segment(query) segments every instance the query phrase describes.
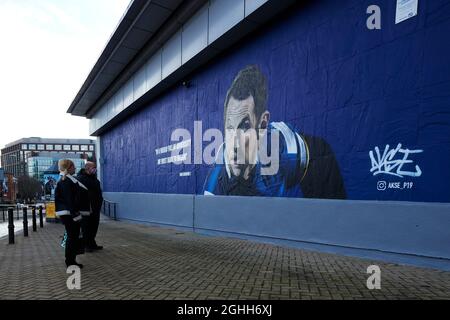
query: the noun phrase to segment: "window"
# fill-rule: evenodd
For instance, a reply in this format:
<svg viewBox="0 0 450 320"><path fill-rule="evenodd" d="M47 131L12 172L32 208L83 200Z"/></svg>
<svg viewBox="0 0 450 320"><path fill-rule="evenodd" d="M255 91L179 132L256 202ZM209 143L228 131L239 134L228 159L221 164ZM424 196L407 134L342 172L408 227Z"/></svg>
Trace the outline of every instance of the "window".
<svg viewBox="0 0 450 320"><path fill-rule="evenodd" d="M79 151L80 150L80 146L78 145L72 145L72 150L75 151Z"/></svg>
<svg viewBox="0 0 450 320"><path fill-rule="evenodd" d="M86 145L81 145L81 151L88 151L88 146Z"/></svg>
<svg viewBox="0 0 450 320"><path fill-rule="evenodd" d="M45 145L43 144L38 144L37 149L40 151L45 150Z"/></svg>
<svg viewBox="0 0 450 320"><path fill-rule="evenodd" d="M62 145L55 145L54 148L56 151L61 151L62 149Z"/></svg>
<svg viewBox="0 0 450 320"><path fill-rule="evenodd" d="M28 149L28 145L26 144L22 144L21 149L23 150L27 150Z"/></svg>
<svg viewBox="0 0 450 320"><path fill-rule="evenodd" d="M32 150L36 150L36 145L34 144L29 144L29 149Z"/></svg>
<svg viewBox="0 0 450 320"><path fill-rule="evenodd" d="M46 150L51 151L55 150L54 149L54 146L52 145L46 145Z"/></svg>
<svg viewBox="0 0 450 320"><path fill-rule="evenodd" d="M90 151L94 151L94 145L90 145L89 148Z"/></svg>
<svg viewBox="0 0 450 320"><path fill-rule="evenodd" d="M70 151L71 150L71 146L69 145L64 145L64 151Z"/></svg>

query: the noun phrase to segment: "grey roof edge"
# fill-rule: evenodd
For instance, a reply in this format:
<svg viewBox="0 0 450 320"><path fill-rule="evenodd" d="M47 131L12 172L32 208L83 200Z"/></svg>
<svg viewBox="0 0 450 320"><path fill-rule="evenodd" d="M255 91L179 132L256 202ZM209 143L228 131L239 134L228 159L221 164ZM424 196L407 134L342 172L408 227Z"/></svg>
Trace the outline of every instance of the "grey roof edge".
<svg viewBox="0 0 450 320"><path fill-rule="evenodd" d="M131 1L126 10L119 21L113 33L112 33L100 55L84 82L79 91L72 102L67 112L68 113L72 113L75 108L80 101L83 96L94 80L100 70L108 59L111 54L119 43L123 36L127 31L129 27L121 28L124 26L130 21L134 21L138 14L145 6L149 2L146 0L131 0Z"/></svg>
<svg viewBox="0 0 450 320"><path fill-rule="evenodd" d="M112 96L111 92L115 91L134 74L152 54L162 47L163 43L173 35L187 18L186 13L193 13L205 3L209 0L193 0L183 1L173 13L171 17L161 25L159 30L154 34L148 42L143 44L139 51L127 64L119 75L109 83L108 87L99 97L95 102L91 103L88 109L80 113L77 108L83 97L95 80L101 71L103 66L114 52L114 49L119 46L126 36L128 29L132 27L139 18L141 12L152 2L148 0L134 0L133 3L129 8L123 19L131 24L125 33L120 34L120 40L114 43L114 48L110 51L103 51L102 55L95 65L67 112L75 116L90 118L93 114L103 102ZM112 46L111 42L114 35L108 43L107 47ZM114 34L117 33L120 27L120 23L119 25Z"/></svg>
<svg viewBox="0 0 450 320"><path fill-rule="evenodd" d="M222 52L253 32L256 28L269 22L286 11L286 9L299 2L297 0L279 0L275 1L269 1L259 9L254 12L228 31L200 53L189 61L183 65L168 77L164 79L152 89L145 94L105 124L90 133L94 137L99 136L125 119L176 84L180 84L180 79L185 79L189 80L191 74L197 70L202 66L208 63ZM120 78L110 87L99 101L86 113L87 118L91 118L96 111L110 98L120 85ZM108 95L108 91L112 92Z"/></svg>
<svg viewBox="0 0 450 320"><path fill-rule="evenodd" d="M205 4L210 0L190 0L182 3L169 19L163 24L160 30L156 33L152 39L143 46L138 54L132 60L123 71L110 85L99 98L82 116L90 119L101 107L105 103L128 81L151 56L156 52L161 49L168 39L170 39L190 17L190 16L196 12Z"/></svg>

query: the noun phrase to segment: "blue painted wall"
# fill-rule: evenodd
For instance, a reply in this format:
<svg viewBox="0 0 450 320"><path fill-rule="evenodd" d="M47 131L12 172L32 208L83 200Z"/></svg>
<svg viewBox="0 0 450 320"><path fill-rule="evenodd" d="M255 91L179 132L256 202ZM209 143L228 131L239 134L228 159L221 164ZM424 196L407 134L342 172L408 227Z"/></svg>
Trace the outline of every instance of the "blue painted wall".
<svg viewBox="0 0 450 320"><path fill-rule="evenodd" d="M269 98L268 107L274 121L283 121L296 127L303 134L317 136L326 140L334 152L343 178L348 200L388 200L434 202L450 202L450 40L450 0L419 1L419 15L395 26L395 1L387 0L366 1L346 0L321 0L300 4L270 24L248 37L193 75L191 88L175 87L110 131L102 135L103 175L104 190L110 192L197 194L201 192L209 168L205 165L157 165L156 149L172 144L169 137L175 128L185 128L193 131L194 121L201 120L204 128L223 128L223 105L227 91L237 73L248 65L257 64L269 79ZM420 177L399 177L383 174L375 176L370 171L372 164L368 153L378 146L382 153L387 145L394 149L400 142L404 148L424 151L409 156L410 163L404 166L404 170L415 171L416 164L423 173ZM366 8L373 4L380 5L382 13L382 30L369 31L366 26ZM399 182L403 190L389 188L389 182ZM192 172L191 177L179 177L180 172Z"/></svg>

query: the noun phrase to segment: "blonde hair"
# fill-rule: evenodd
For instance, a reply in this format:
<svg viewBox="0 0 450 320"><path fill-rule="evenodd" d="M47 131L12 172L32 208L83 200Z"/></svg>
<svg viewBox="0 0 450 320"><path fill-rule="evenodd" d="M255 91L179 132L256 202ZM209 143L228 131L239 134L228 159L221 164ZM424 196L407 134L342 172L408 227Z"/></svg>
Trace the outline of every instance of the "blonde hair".
<svg viewBox="0 0 450 320"><path fill-rule="evenodd" d="M63 160L59 160L58 165L59 170L62 175L62 180L64 181L66 177L65 177L68 173L68 169L72 167L72 166L75 167L74 163L70 160L66 159L61 159Z"/></svg>

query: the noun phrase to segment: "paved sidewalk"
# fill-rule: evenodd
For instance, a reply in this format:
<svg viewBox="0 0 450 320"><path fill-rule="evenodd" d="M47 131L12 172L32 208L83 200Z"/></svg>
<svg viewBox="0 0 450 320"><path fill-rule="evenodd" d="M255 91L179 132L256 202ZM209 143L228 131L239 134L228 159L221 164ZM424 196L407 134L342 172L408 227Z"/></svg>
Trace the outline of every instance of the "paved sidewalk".
<svg viewBox="0 0 450 320"><path fill-rule="evenodd" d="M61 225L48 224L36 233L30 232L30 238L24 239L22 233L16 234L16 245L7 246L7 238L0 239L0 299L219 299L450 299L450 272L417 268L282 247L234 239L206 237L191 233L185 233L173 230L108 221L104 221L100 228L99 243L105 246L105 251L79 256L79 261L86 266L82 271L82 289L78 291L69 291L66 286L67 277L62 249L59 245L63 230ZM374 291L366 289L367 267L373 264L380 265L382 272L382 290Z"/></svg>

